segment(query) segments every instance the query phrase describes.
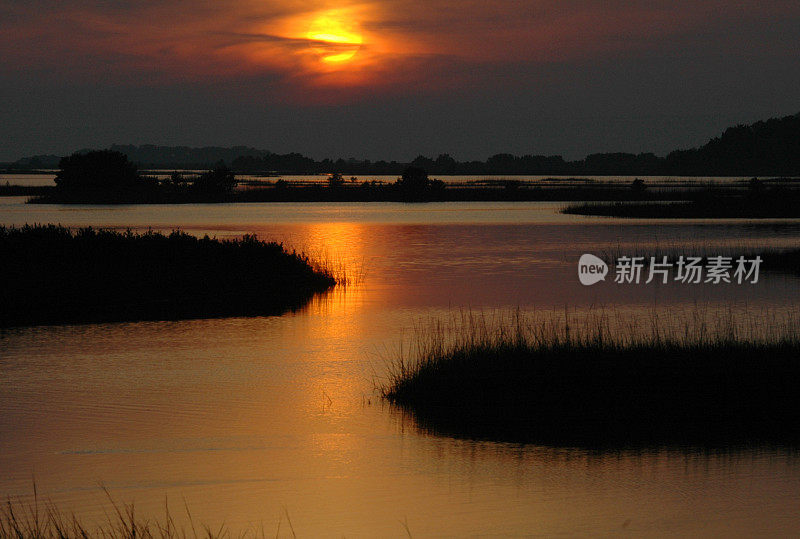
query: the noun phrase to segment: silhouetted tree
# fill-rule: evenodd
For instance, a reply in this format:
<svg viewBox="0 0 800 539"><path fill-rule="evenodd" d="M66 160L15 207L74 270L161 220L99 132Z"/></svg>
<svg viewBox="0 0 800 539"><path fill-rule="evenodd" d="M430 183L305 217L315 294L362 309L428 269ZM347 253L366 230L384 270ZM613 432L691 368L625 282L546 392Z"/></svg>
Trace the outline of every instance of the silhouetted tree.
<svg viewBox="0 0 800 539"><path fill-rule="evenodd" d="M201 174L194 182L194 189L202 194L213 195L220 195L232 193L238 183L234 173L228 168L224 166L219 166L214 169Z"/></svg>
<svg viewBox="0 0 800 539"><path fill-rule="evenodd" d="M412 167L427 170L431 170L435 168L435 161L425 156L419 155L410 163L410 167Z"/></svg>
<svg viewBox="0 0 800 539"><path fill-rule="evenodd" d="M426 172L425 169L414 166L410 166L403 171L402 176L397 183L400 188L404 191L412 194L423 193L429 185L430 181Z"/></svg>
<svg viewBox="0 0 800 539"><path fill-rule="evenodd" d="M431 193L436 196L442 192L446 187L446 185L444 181L437 179L433 179L429 181L428 189Z"/></svg>
<svg viewBox="0 0 800 539"><path fill-rule="evenodd" d="M125 155L119 152L107 150L102 150L85 153L78 153L62 158L59 164L60 169L55 178L55 182L59 190L66 193L96 194L115 193L133 190L144 184L134 165L130 163Z"/></svg>
<svg viewBox="0 0 800 539"><path fill-rule="evenodd" d="M444 174L453 174L457 171L457 167L458 163L448 154L440 154L437 158L434 163L435 167L434 169L435 173Z"/></svg>
<svg viewBox="0 0 800 539"><path fill-rule="evenodd" d="M342 187L344 185L345 181L341 173L334 173L328 177L327 183L329 188L333 189Z"/></svg>
<svg viewBox="0 0 800 539"><path fill-rule="evenodd" d="M402 196L408 200L425 200L436 199L446 187L445 183L437 179L430 180L427 173L423 168L411 166L405 169L401 178L397 180L396 184L399 189Z"/></svg>

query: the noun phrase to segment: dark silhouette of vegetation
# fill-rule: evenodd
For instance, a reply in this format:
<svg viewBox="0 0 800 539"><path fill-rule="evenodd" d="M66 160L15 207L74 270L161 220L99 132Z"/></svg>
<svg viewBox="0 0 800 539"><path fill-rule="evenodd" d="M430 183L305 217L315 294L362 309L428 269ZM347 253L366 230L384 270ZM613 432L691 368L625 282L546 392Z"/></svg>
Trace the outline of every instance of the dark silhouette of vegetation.
<svg viewBox="0 0 800 539"><path fill-rule="evenodd" d="M315 160L297 153L279 154L247 147L220 148L216 147L202 148L146 146L113 146L109 149L127 155L130 161L143 168L190 169L212 168L221 161L230 164L230 168L237 173L290 174L348 174L400 175L409 166L424 169L430 174L443 175L613 175L636 176L795 176L800 174L800 114L732 127L699 148L673 151L663 158L651 153L599 153L588 155L583 160L568 161L559 156L496 154L483 161L457 161L446 153L433 158L420 155L409 163L382 160L332 159ZM19 160L6 166L10 170L26 170L52 166L52 156L38 156Z"/></svg>
<svg viewBox="0 0 800 539"><path fill-rule="evenodd" d="M144 168L181 169L209 169L217 167L222 163L230 163L240 157L257 157L268 155L268 151L242 146L237 146L228 148L218 147L210 147L194 148L183 146L167 146L145 145L140 146L128 145L112 145L109 149L125 154L129 160Z"/></svg>
<svg viewBox="0 0 800 539"><path fill-rule="evenodd" d="M202 195L215 196L219 196L230 195L234 190L238 182L233 172L223 164L211 170L200 174L194 181L192 186L194 190Z"/></svg>
<svg viewBox="0 0 800 539"><path fill-rule="evenodd" d="M106 516L105 520L83 520L73 512L65 512L50 499L42 496L34 481L32 493L19 496L10 496L0 504L0 539L87 539L93 537L108 539L221 539L233 537L266 538L263 521L259 526L252 525L239 530L231 528L224 523L213 527L201 520L196 521L188 505L184 503L182 510L173 513L168 499L164 499L164 513L160 515L144 515L134 503L121 503L114 499L106 487L99 487L98 492L102 491L107 499L102 511ZM281 515L276 524L276 536L279 537L283 520ZM289 525L284 524L295 536L288 511L284 511Z"/></svg>
<svg viewBox="0 0 800 539"><path fill-rule="evenodd" d="M764 182L758 178L754 177L748 183L748 187L751 193L757 195L762 193L764 189Z"/></svg>
<svg viewBox="0 0 800 539"><path fill-rule="evenodd" d="M145 190L131 192L101 191L97 193L65 193L54 187L27 188L20 186L8 186L2 193L34 196L29 203L118 203L133 204L137 203L252 202L373 202L378 201L401 202L462 201L585 201L603 202L624 201L718 201L722 204L735 203L727 210L732 214L738 207L735 201L751 200L765 208L772 198L787 208L785 215L790 216L789 202L800 196L800 183L792 179L759 180L758 188L750 182L733 181L718 185L665 183L640 185L579 179L555 179L539 181L501 180L480 180L446 184L438 179L385 181L345 179L340 175L332 175L324 182L309 182L279 179L275 181L239 181L231 172L218 170L198 176L173 172L168 178L152 181ZM602 206L596 211L592 205L588 211L607 212ZM571 213L583 212L570 208ZM757 212L748 210L755 217Z"/></svg>
<svg viewBox="0 0 800 539"><path fill-rule="evenodd" d="M52 203L88 203L111 204L205 202L221 202L231 200L238 183L235 174L221 162L214 169L195 175L185 175L175 170L166 180L140 175L124 154L114 151L104 150L74 154L61 160L60 169L55 178L56 187L52 190L42 190L33 202Z"/></svg>
<svg viewBox="0 0 800 539"><path fill-rule="evenodd" d="M130 163L125 155L116 151L102 150L64 157L59 164L60 169L55 178L55 183L60 192L71 194L135 192L142 189L145 183L134 165Z"/></svg>
<svg viewBox="0 0 800 539"><path fill-rule="evenodd" d="M428 189L430 182L427 172L423 168L411 166L405 169L397 185L404 191L410 193L422 193Z"/></svg>
<svg viewBox="0 0 800 539"><path fill-rule="evenodd" d="M148 200L157 196L158 183L155 179L141 176L134 165L130 163L125 155L119 152L108 150L74 154L61 159L55 179L56 188L55 197L62 201L69 202L125 202L135 200Z"/></svg>
<svg viewBox="0 0 800 539"><path fill-rule="evenodd" d="M689 201L681 202L634 203L622 202L609 204L597 203L587 203L571 205L563 209L563 213L570 214L635 218L800 218L800 191L780 186L766 188L762 181L754 178L748 182L748 190L737 192L708 190L693 194Z"/></svg>
<svg viewBox="0 0 800 539"><path fill-rule="evenodd" d="M433 329L432 341L411 343L424 351L417 361L398 361L382 391L386 399L410 413L421 428L440 434L479 439L591 447L693 445L725 447L738 444L771 443L796 445L800 440L800 361L800 342L795 328L785 335L761 340L740 336L725 326L718 334L705 327L680 330L673 336L656 320L651 334L639 338L621 337L601 322L582 333L568 323L556 328L547 324L531 328L508 325L491 334L472 328L453 345Z"/></svg>
<svg viewBox="0 0 800 539"><path fill-rule="evenodd" d="M340 173L334 173L328 178L327 182L329 188L334 189L342 188L345 184L345 180Z"/></svg>
<svg viewBox="0 0 800 539"><path fill-rule="evenodd" d="M446 186L442 181L429 178L427 173L423 168L411 166L405 169L400 179L398 179L395 185L402 197L406 200L416 201L431 200L441 200L443 192Z"/></svg>
<svg viewBox="0 0 800 539"><path fill-rule="evenodd" d="M152 319L167 319L278 314L301 307L315 294L333 287L336 279L328 272L318 268L305 256L285 251L281 244L261 242L253 235L237 240L200 239L179 231L164 235L153 232L139 234L128 231L124 233L88 228L72 231L63 227L50 225L15 228L0 227L0 276L5 284L0 291L0 326Z"/></svg>

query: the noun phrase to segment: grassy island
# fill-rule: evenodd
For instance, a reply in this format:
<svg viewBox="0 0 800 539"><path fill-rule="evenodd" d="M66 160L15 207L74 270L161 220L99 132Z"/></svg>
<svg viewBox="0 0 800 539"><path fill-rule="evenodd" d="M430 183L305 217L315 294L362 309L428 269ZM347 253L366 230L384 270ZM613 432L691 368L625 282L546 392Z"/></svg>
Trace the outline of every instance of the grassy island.
<svg viewBox="0 0 800 539"><path fill-rule="evenodd" d="M73 231L65 227L50 225L16 228L0 227L0 275L5 284L0 291L0 327L57 323L71 323L277 314L303 306L313 295L333 287L336 281L329 271L318 267L303 255L287 252L281 244L264 242L251 235L237 240L201 239L179 231L170 234L121 232L85 228Z"/></svg>
<svg viewBox="0 0 800 539"><path fill-rule="evenodd" d="M442 331L434 330L415 344L421 355L413 361L397 360L382 391L384 398L410 414L421 429L458 437L596 448L689 445L720 447L758 443L795 444L800 441L800 342L796 330L765 338L741 335L727 327L723 332L685 327L671 335L661 333L656 320L648 336L614 336L605 323L596 321L579 333L567 323L527 326L513 322L492 333L468 324L455 341L448 343ZM752 331L758 333L762 329L753 321Z"/></svg>

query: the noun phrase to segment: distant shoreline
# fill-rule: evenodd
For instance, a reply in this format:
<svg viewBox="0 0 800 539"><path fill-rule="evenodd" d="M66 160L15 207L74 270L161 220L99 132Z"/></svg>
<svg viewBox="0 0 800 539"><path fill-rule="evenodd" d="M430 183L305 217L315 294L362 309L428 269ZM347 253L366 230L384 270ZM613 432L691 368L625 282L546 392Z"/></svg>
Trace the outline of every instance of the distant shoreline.
<svg viewBox="0 0 800 539"><path fill-rule="evenodd" d="M383 202L406 203L450 202L555 202L574 203L561 210L565 214L606 217L667 219L694 218L720 219L725 218L800 218L800 189L779 187L757 194L741 188L728 188L636 190L626 185L594 187L560 187L556 186L536 187L451 187L414 193L405 192L393 184L344 186L335 188L320 186L288 187L284 188L265 187L214 195L188 192L151 192L140 195L90 194L67 194L59 192L56 187L30 187L20 186L0 187L0 196L28 196L30 204L100 205L256 203L292 203Z"/></svg>
<svg viewBox="0 0 800 539"><path fill-rule="evenodd" d="M627 184L579 185L561 186L557 185L529 186L510 181L491 186L477 186L473 187L445 185L439 189L411 192L400 189L394 184L365 184L348 185L332 188L321 185L292 186L288 181L283 187L266 186L219 194L155 191L140 194L122 193L62 193L54 186L35 187L23 186L0 186L0 196L29 196L31 204L87 204L110 205L275 202L492 202L515 201L568 202L599 202L642 203L691 202L710 193L715 197L737 198L748 194L744 188L734 186L714 187L700 187L696 186L637 190ZM586 215L601 215L611 211L600 205L570 207L569 213L594 212Z"/></svg>
<svg viewBox="0 0 800 539"><path fill-rule="evenodd" d="M186 193L154 193L136 197L117 196L110 194L91 195L87 194L67 195L60 193L54 188L39 189L33 194L30 189L7 189L8 195L31 196L30 204L156 204L266 202L446 202L539 201L618 201L669 200L688 200L692 195L687 191L678 189L656 193L637 193L630 190L627 185L616 187L502 187L447 187L440 190L415 193L405 192L391 184L363 186L344 186L333 189L322 186L309 186L280 188L270 187L252 189L217 195Z"/></svg>
<svg viewBox="0 0 800 539"><path fill-rule="evenodd" d="M568 206L561 211L565 214L589 216L625 218L664 219L729 219L733 218L752 219L800 218L800 193L793 190L761 196L719 196L683 201L633 202L587 202Z"/></svg>
<svg viewBox="0 0 800 539"><path fill-rule="evenodd" d="M125 155L130 162L143 169L152 168L172 170L203 169L225 164L238 174L266 173L271 174L299 174L338 173L345 175L399 175L409 166L421 168L433 175L611 175L634 176L660 175L681 176L739 176L796 175L800 170L799 151L800 113L745 125L732 126L700 147L693 149L677 149L662 157L649 153L592 153L579 160L564 159L561 155L516 155L509 153L497 153L484 160L459 161L448 154L440 154L434 158L421 155L409 162L347 158L327 158L319 160L294 152L282 154L245 146L192 148L187 146L127 145L113 145L108 149ZM40 170L59 167L61 156L45 154L21 158L15 162L0 163L3 168ZM83 149L75 153L85 153L93 150Z"/></svg>

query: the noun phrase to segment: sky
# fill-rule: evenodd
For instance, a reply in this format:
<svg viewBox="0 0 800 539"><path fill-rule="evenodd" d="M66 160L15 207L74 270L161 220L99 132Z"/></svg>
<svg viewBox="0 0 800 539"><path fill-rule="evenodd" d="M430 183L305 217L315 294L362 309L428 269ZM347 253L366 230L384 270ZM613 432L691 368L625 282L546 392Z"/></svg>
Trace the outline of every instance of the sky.
<svg viewBox="0 0 800 539"><path fill-rule="evenodd" d="M317 158L346 157L408 161L420 154L434 157L445 152L460 160L483 159L496 153L561 155L574 160L590 153L615 151L667 153L673 149L699 146L728 126L800 112L800 1L702 0L376 0L369 2L298 0L149 0L124 1L46 0L0 1L0 161L42 153L66 154L81 148L128 144L251 146L280 153L295 151Z"/></svg>

